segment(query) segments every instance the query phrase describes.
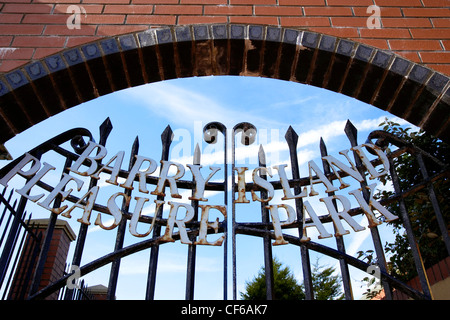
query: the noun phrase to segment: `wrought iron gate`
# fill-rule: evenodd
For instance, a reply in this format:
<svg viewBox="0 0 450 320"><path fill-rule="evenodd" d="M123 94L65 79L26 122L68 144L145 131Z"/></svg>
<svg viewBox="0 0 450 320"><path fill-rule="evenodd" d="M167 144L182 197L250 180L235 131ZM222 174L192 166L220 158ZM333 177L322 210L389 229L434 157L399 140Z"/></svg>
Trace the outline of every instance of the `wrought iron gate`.
<svg viewBox="0 0 450 320"><path fill-rule="evenodd" d="M241 135L241 145L252 145L258 130L250 123L240 123L229 130L220 122L211 122L204 127L204 139L206 143L217 143L221 134L224 139L223 182L206 182L204 190L222 192L224 206L228 211L222 222L210 223L199 218L199 211L202 207L198 200L192 200L193 218L184 222L190 242L187 247L188 257L186 268L186 299L193 299L195 291L196 242L202 223L206 223L208 234L223 233L223 261L223 299L237 299L237 278L236 235L242 234L261 238L263 243L264 265L266 279L267 299L277 299L274 295L272 241L280 235L283 243L299 247L300 256L299 263L302 267L306 299L314 299L310 255L311 250L338 260L345 298L353 299L349 265L367 273L371 264L346 253L342 235L335 236L336 248L328 247L314 241L304 241L304 224L319 223L305 216L305 205L300 194L305 187L311 187L317 176L301 177L297 152L298 136L291 126L284 137L289 148L291 177L286 181L268 181L266 169L257 170L258 176L270 183L277 192L293 188L295 219L278 225L285 231L289 229L298 230L298 236L285 233L278 234L267 202L261 201L261 220L257 222L240 222L236 220L237 204L244 202L245 192L253 193L261 199L269 198L267 189L256 183L245 182L244 169L239 169L235 164L236 138ZM383 206L395 202L399 204L401 220L406 231L422 291L412 288L388 272L385 254L377 225L370 226L370 230L382 284L387 299L393 299L393 290L400 290L413 299L431 299L432 295L426 273L411 225L405 198L421 189L426 189L429 202L433 208L447 252L450 257L450 241L448 233L448 225L443 216L433 185L436 181L449 179L449 165L418 148L385 131L373 131L365 143L378 146L379 150L391 150L387 155L394 192L390 197L379 201ZM41 290L39 286L54 227L63 202L88 206L88 200L69 194L63 198L60 193L53 203L54 212L50 212L49 225L43 237L34 233L32 227L25 222L24 212L29 198L21 196L18 207L12 203L12 191L7 198L5 187L0 198L4 212L1 219L11 220L4 213L11 212L13 221L6 244L2 244L0 289L3 293L2 299L42 299L62 289L73 274L68 273ZM152 226L152 236L128 246L123 246L126 228L133 216L128 201L124 201L120 209L122 218L118 224L114 251L80 267L80 277L111 263L108 299L115 299L121 259L125 257L144 250L150 250L146 294L145 299L154 299L160 247L165 244L163 231L170 221L163 214L163 205L159 206L153 217L140 216L138 222ZM94 140L93 135L87 129L71 129L27 152L37 160L47 152L54 152L64 160L63 177ZM406 153L414 155L420 167L423 182L411 186L406 190L400 190L394 160ZM35 241L27 268L19 268L16 264L17 258L13 258L14 246L22 247L24 236L19 236L19 227L30 234L29 241ZM370 185L366 178L369 174L368 165L358 157L353 148L355 168L363 178L360 184L362 195L359 199L372 200ZM75 250L70 264L80 266L89 225L80 224ZM339 181L349 175L348 171L335 169L327 161L323 161L322 171L330 182ZM172 131L169 125L162 134L161 161L168 161L172 139ZM139 142L137 137L133 144L128 170L119 169L116 176L126 180L138 158ZM100 135L98 145L105 146L112 127L108 118L100 127ZM11 292L11 281L13 274L24 269L20 294ZM358 147L356 128L348 121L345 131L352 148ZM195 178L188 180L177 179L176 186L183 190L196 190ZM0 180L25 158L25 154L0 170ZM99 203L91 203L92 212L112 215L107 206ZM32 184L48 193L56 189L39 179ZM320 224L333 224L337 233L332 214L319 216ZM258 155L258 167L262 168L266 166L264 149L261 145ZM361 205L348 211L350 218L365 213ZM145 184L157 185L159 178L149 175L145 177ZM71 299L75 296L72 289L66 289L60 298ZM328 157L325 142L320 140L320 152L322 157ZM200 154L197 149L192 160L194 165L201 165ZM132 188L124 188L123 193L124 200L132 197ZM99 159L95 161L99 170L111 165ZM98 180L89 176L89 190L97 185ZM175 241L183 238L180 231L170 235ZM425 162L433 162L434 170L430 173L426 167ZM380 159L375 158L369 162L375 166L380 164ZM232 283L232 295L228 298L228 282ZM136 174L133 183L141 182L140 176ZM157 201L164 201L165 197L158 194ZM331 191L326 194L332 198L336 192ZM233 259L230 267L228 262L229 254ZM231 141L231 158L229 152L228 141ZM333 202L337 212L336 196ZM84 161L85 166L90 166L89 161ZM229 187L229 175L231 179L231 191ZM27 181L34 179L30 174ZM7 231L3 231L2 241Z"/></svg>

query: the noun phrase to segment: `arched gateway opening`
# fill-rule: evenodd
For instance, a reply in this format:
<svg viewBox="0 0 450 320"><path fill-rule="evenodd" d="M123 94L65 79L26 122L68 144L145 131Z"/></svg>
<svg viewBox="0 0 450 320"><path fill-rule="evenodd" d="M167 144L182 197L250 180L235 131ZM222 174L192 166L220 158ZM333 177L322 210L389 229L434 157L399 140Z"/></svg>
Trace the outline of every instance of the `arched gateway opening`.
<svg viewBox="0 0 450 320"><path fill-rule="evenodd" d="M450 248L446 224L438 203L433 200L433 182L448 176L448 166L417 148L388 134L375 132L369 138L370 145L358 144L355 127L349 122L345 130L354 152L353 168L331 160L322 167L310 165L310 177L300 178L296 153L297 135L293 130L286 131L286 142L290 149L289 178L284 178L282 167L275 168L281 179L269 182L272 188L260 180L267 179L265 169L259 169L253 174L261 179L245 181L245 169L227 161L228 146L224 145L223 181L199 183L200 173L191 168L178 169L176 185L179 189L196 191L189 206L174 204L178 194L171 188L172 198L163 193L172 184L168 170L162 178L163 166L161 161L160 175L140 174L136 161L149 162L148 173L157 163L139 156L138 146L133 147L135 156L125 170L125 163L116 173L114 162L121 163L120 154L109 162L101 155L111 127L105 120L99 141L95 142L90 132L81 130L70 131L40 146L3 168L0 174L5 189L10 178L16 175L28 178L28 192L35 185L55 195L44 199L22 192L23 207L12 208L4 195L1 202L12 212L24 211L25 202L36 202L51 212L51 221L42 243L49 243L58 214L71 217L57 198L62 196L70 208L92 212L92 219L101 213L121 216L109 227L96 218L103 229L125 228L129 219L135 226L131 228L137 237L144 235L136 230L136 222L151 225L152 236L129 246L118 245L115 251L79 268L81 276L108 264L112 265L108 297L113 299L121 258L147 249L151 250L147 282L146 299L154 298L159 246L176 240L189 245L189 255L186 270L186 299L194 298L195 248L200 245L224 245L224 299L228 298L226 281L234 283L232 298L236 298L235 236L239 234L261 237L264 242L264 257L268 298L273 298L271 274L272 245L291 244L299 247L307 300L315 297L311 284L311 264L308 251L316 251L339 260L346 299L353 299L349 276L348 266L364 271L369 271L370 264L346 254L341 237L345 231L338 221L345 220L356 232L358 228L352 217L360 213L366 214L376 253L379 274L387 298L393 298L396 290L416 299L432 299L429 278L414 243L414 236L409 237L420 284L419 288L406 284L387 272L383 249L377 230L378 222L392 220L393 216L374 199L370 181L365 177L377 178L376 168L393 177L394 195L382 205L398 200L406 231L412 234L412 226L408 225L408 213L401 200L425 185L429 187L429 200L434 206L444 242ZM72 107L115 91L148 83L177 78L216 75L233 75L265 77L307 84L344 94L370 104L404 119L447 142L450 138L450 122L449 113L450 93L448 77L389 52L351 41L308 31L253 25L217 25L184 26L156 29L104 39L59 53L10 72L0 79L1 144L37 123ZM89 178L90 192L76 196L56 192L57 187L43 184L38 173L45 175L38 157L46 152L57 149L67 159L64 168ZM423 184L401 191L395 183L394 158L404 153L426 158L441 168L429 175L423 166ZM235 222L235 206L248 200L255 193L255 200L268 205L271 190L283 193L290 205L261 206L261 222ZM21 298L43 298L64 287L72 275L67 274L43 288L39 288L45 253L36 255L36 267L29 275L30 283ZM116 193L110 205L95 202L96 182L95 172L100 168L114 176L126 180L119 183L124 192ZM152 194L158 197L154 214L143 217L129 208L132 191L139 186L140 193L147 194L156 187ZM313 209L301 194L304 187L313 195L313 183L327 186L322 202L329 203L328 214L317 217ZM341 178L352 178L358 182L361 193L350 191L358 205L351 210L328 182L348 188ZM337 250L306 239L306 228L317 229L321 237L326 238L329 234L320 227L328 223L334 226ZM235 155L235 136L242 135L242 145L250 145L256 130L250 123L243 122L236 125L231 132L231 160ZM218 122L208 124L203 128L206 142L213 143L222 134L226 137L228 129ZM201 190L223 192L224 205L212 207L204 205ZM172 132L168 127L162 136L162 161L171 166L168 156ZM179 207L187 210L184 221L176 219ZM228 279L227 256L232 256L232 271ZM191 170L192 180L184 179L181 170ZM385 155L386 142L398 152ZM264 152L260 151L258 160L260 168L264 167ZM55 147L71 141L73 150ZM112 203L117 198L125 200L121 209ZM321 157L328 157L324 143L321 148ZM289 228L297 229L295 235L284 233ZM86 162L96 151L100 153L96 159ZM81 255L71 261L75 266L81 261ZM216 222L207 215L211 212L217 214ZM92 172L81 170L82 165L92 168ZM172 208L163 215L162 205ZM78 220L87 224L89 215ZM79 234L86 237L87 225ZM26 172L25 165L37 166ZM215 232L224 236L208 238Z"/></svg>

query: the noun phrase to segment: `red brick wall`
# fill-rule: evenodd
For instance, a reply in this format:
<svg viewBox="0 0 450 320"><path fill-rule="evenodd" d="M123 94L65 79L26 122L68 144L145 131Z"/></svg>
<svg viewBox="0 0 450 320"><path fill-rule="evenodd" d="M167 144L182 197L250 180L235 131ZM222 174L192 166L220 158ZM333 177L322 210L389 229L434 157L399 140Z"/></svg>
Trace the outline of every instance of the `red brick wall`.
<svg viewBox="0 0 450 320"><path fill-rule="evenodd" d="M244 0L3 0L0 4L0 73L9 71L30 61L42 58L59 51L104 37L133 32L164 25L176 25L206 23L234 23L261 24L300 28L351 39L383 49L391 50L415 62L424 64L437 71L450 75L450 0ZM70 15L67 11L68 7L74 4L82 6L87 14L81 16L81 28L70 30L65 24ZM377 4L381 9L381 29L367 29L366 21L371 14L366 12L368 6Z"/></svg>
<svg viewBox="0 0 450 320"><path fill-rule="evenodd" d="M67 223L57 224L54 230L46 260L40 284L38 290L39 290L60 279L64 274L67 255L69 250L70 242L74 240L74 234L69 237L68 232L73 233ZM26 286L28 292L30 284L31 283L23 284L18 276L24 272L20 269L17 269L14 280L12 284L9 299L15 299L16 293L21 290L22 286ZM36 232L42 234L42 239L44 239L46 230L48 225L48 221L44 219L40 220L33 220L36 224ZM22 251L21 261L29 259L28 254L30 254L30 248L25 247ZM46 300L56 300L59 292L57 291L46 298Z"/></svg>

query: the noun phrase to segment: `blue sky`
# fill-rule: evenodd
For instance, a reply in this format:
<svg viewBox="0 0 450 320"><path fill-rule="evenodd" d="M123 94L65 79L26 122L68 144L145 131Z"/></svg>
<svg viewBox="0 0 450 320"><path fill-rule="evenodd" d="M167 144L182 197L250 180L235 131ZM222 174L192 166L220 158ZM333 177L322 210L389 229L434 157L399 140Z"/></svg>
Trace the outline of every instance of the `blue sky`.
<svg viewBox="0 0 450 320"><path fill-rule="evenodd" d="M175 134L170 159L184 164L191 163L195 144L199 142L202 153L202 163L206 168L211 165L221 167L223 158L223 140L212 146L201 141L203 126L211 121L221 121L228 129L243 121L251 122L258 128L257 142L250 146L237 145L236 159L237 165L256 166L256 156L260 143L264 146L270 166L289 163L288 147L283 137L290 124L299 135L298 152L301 176L308 176L307 161L313 160L320 165L319 140L321 136L327 145L329 154L339 157L338 151L351 148L343 129L348 118L358 129L359 144L364 143L369 132L376 129L384 117L395 118L381 110L343 95L307 85L271 79L244 77L221 76L170 80L123 90L82 104L38 124L4 144L14 158L58 134L74 127L84 127L90 129L98 142L98 126L109 116L114 127L107 143L108 159L119 151L125 151L124 170L129 158L129 152L135 137L139 135L140 147L139 154L159 160L161 155L160 134L169 123ZM156 295L156 299L183 299L185 290L185 266L188 246L178 243L162 245L159 262ZM222 299L222 265L223 247L202 247L198 248L195 299ZM149 251L148 250L123 259L117 294L117 299L140 299L144 297ZM244 290L246 281L251 281L263 264L262 239L238 235L237 240L237 255L238 293ZM110 252L114 246L115 230L105 231L91 223L82 263L84 264ZM300 248L289 246L274 247L274 255L282 262L290 267L298 279L302 280ZM351 254L371 247L370 234L367 230L344 236L347 252ZM236 221L256 221L260 220L259 203L246 205L237 205ZM109 270L109 265L84 277L89 285L108 284ZM360 287L361 273L355 272L352 276L355 299L366 289ZM312 263L318 257L321 265L330 265L339 268L335 260L312 253ZM28 210L33 211L36 217L47 217L49 213L35 204L30 204ZM320 240L315 233L310 232L312 240L335 248L335 238ZM215 193L208 193L209 204L223 204L223 195ZM318 213L326 214L316 196L309 200ZM117 191L117 187L102 183L102 190L106 195ZM79 226L75 210L69 222L77 234ZM140 240L127 233L126 245ZM53 155L48 155L48 162L56 166L59 160ZM392 234L388 228L382 234L384 244ZM367 226L367 219L356 216L355 220L363 226ZM223 169L213 179L223 179ZM58 177L48 177L49 181L57 182ZM72 243L69 262L76 243ZM183 179L190 179L188 169ZM281 195L276 195L274 201L280 201ZM227 296L233 296L230 287ZM78 195L84 195L86 187ZM321 198L327 195L320 191ZM228 211L231 217L231 202ZM229 288L232 282L229 274ZM2 161L0 167L8 162ZM228 266L231 271L231 259ZM151 215L151 207L147 212Z"/></svg>

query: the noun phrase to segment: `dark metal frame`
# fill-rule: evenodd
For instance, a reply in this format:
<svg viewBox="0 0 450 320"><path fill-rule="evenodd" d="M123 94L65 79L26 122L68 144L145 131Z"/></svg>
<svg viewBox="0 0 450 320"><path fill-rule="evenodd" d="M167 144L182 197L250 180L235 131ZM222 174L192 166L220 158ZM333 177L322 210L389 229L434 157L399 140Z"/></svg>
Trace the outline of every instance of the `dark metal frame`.
<svg viewBox="0 0 450 320"><path fill-rule="evenodd" d="M383 131L373 131L368 138L368 142L377 139L376 143L388 143L398 146L397 150L388 155L390 161L405 152L413 153L419 162L424 182L408 191L400 190L394 166L390 166L395 195L388 199L381 200L382 205L398 200L422 288L422 292L415 290L388 273L383 248L377 227L370 228L382 283L387 299L392 299L394 288L403 292L413 299L431 299L432 296L425 269L421 261L420 252L416 245L404 200L405 196L416 189L426 186L450 257L450 241L445 223L437 201L432 182L450 174L449 165L440 162L432 156L390 134ZM228 139L231 138L231 164L232 202L231 223L227 218L219 224L219 232L225 235L223 250L223 298L228 300L228 246L231 239L233 299L237 299L237 290L236 235L241 234L261 237L263 241L267 294L267 299L274 299L273 290L274 285L271 241L274 235L269 213L264 204L261 205L261 222L244 223L236 222L235 196L237 189L235 178L235 163L236 137L240 132L243 145L253 144L257 129L252 124L244 122L236 125L229 136L226 127L218 122L211 122L204 127L204 140L208 143L217 143L219 131L224 137L224 181L207 183L206 190L222 191L224 196L224 205L228 207ZM128 205L124 200L122 207L123 218L118 227L114 251L79 268L81 277L111 262L111 269L107 296L110 300L115 298L121 258L143 250L150 249L146 294L145 299L154 300L159 251L161 243L161 229L166 222L162 215L163 210L162 205L157 213L155 226L152 237L125 247L124 242L126 223L131 216ZM284 239L291 244L299 247L304 280L306 299L314 299L310 255L311 250L337 259L340 266L345 298L353 300L349 265L366 272L369 264L346 253L342 237L336 237L337 250L312 241L301 243L303 211L302 199L295 199L295 205L297 220L291 227L299 228L299 237L284 234ZM38 158L51 149L66 159L64 171L77 159L87 145L85 140L94 141L92 134L86 129L77 128L68 131L32 149L29 153ZM42 299L65 286L71 274L66 274L62 278L43 289L38 289L57 216L54 212L50 216L50 223L45 233L35 270L31 282L30 291L20 297L23 299ZM294 194L299 194L302 187L309 185L309 177L300 177L297 155L298 136L291 126L285 136L289 148L292 173L292 179L288 182L294 189ZM194 292L196 257L196 245L189 245L186 272L186 300L194 299ZM82 258L88 226L81 224L71 264L79 266ZM168 125L161 136L162 150L161 160L168 160L173 133ZM198 201L191 201L195 211L195 216L192 222L186 224L191 239L198 234ZM424 165L423 157L428 157L440 165L443 171L430 177ZM105 146L112 127L109 117L100 127L100 135L99 144ZM348 121L345 131L352 147L357 145L357 129ZM139 141L137 136L132 147L128 170L130 170L134 160L139 151ZM194 190L196 181L180 180L176 182L179 188ZM330 181L337 180L336 176L324 160L323 169ZM16 209L10 205L11 197L4 199L5 189L0 199L5 208L12 212ZM22 157L20 157L0 170L0 177L6 174ZM264 190L251 183L246 183L246 191L254 190L259 191L264 198ZM66 289L60 296L69 300L76 296L72 290ZM265 166L265 153L261 146L258 156L260 166ZM18 211L23 213L28 199L21 197ZM95 203L94 210L98 212L109 213L106 207ZM320 144L321 156L327 156L327 149L322 138ZM356 164L363 177L365 168L355 155ZM40 181L37 186L51 192L52 187ZM150 176L146 178L148 184L157 184L157 178ZM60 145L69 141L74 151L67 150ZM200 156L197 150L194 156L194 164L200 164ZM331 216L319 216L323 223L331 222ZM2 256L0 267L2 278L6 270ZM71 194L66 200L74 203L80 199ZM362 213L360 208L351 209L350 216ZM152 223L150 217L141 217L139 221L143 223ZM271 182L276 191L282 188L280 182ZM120 170L119 177L127 177L128 171ZM90 187L95 186L98 180L91 178ZM361 184L364 191L367 184L364 180ZM177 240L180 236L175 233L172 237ZM124 190L131 197L132 190ZM60 206L60 201L55 201L55 207ZM158 196L158 200L164 200L164 197ZM367 191L364 195L368 200Z"/></svg>

